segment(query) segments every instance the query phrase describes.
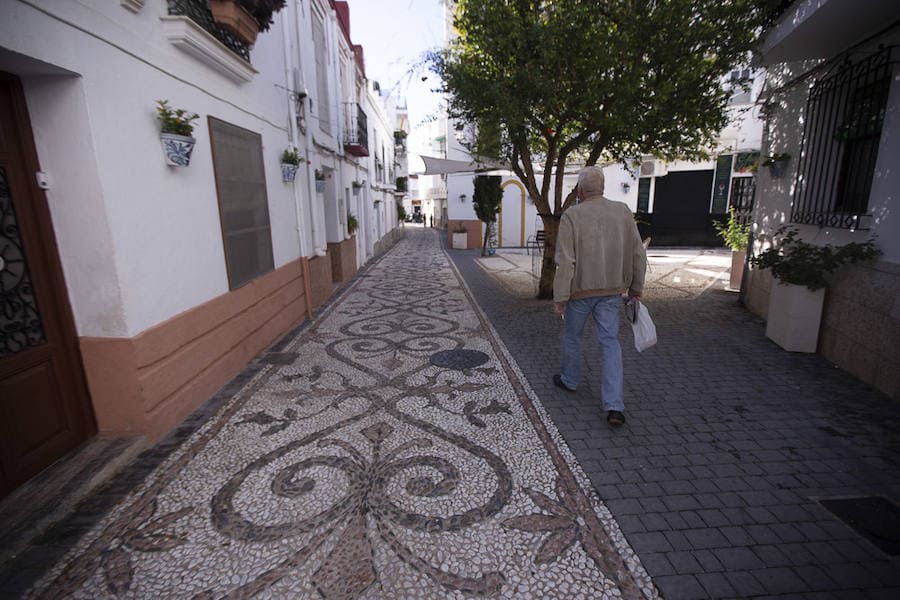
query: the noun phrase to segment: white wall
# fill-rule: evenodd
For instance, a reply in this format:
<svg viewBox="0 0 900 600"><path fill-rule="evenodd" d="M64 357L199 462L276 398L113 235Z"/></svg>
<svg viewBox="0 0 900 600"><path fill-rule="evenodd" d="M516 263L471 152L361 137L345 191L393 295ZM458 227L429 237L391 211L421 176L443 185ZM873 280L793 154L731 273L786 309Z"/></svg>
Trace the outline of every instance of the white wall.
<svg viewBox="0 0 900 600"><path fill-rule="evenodd" d="M763 155L787 151L792 157L786 175L780 179L773 179L767 169L760 169L758 177L757 201L754 211L754 233L758 252L770 242L772 234L785 223L798 229L802 238L813 243L841 245L854 241L861 242L874 236L885 261L900 262L900 219L897 215L898 191L900 184L900 69L895 64L868 207L873 217L871 230L857 231L790 224L790 215L800 154L806 103L809 90L808 85L797 85L786 92L774 95L770 120L767 124L764 140ZM770 68L770 87L775 88L812 68L815 63L808 61L804 63L786 63ZM866 49L861 49L858 56L865 56Z"/></svg>
<svg viewBox="0 0 900 600"><path fill-rule="evenodd" d="M160 18L166 15L166 2L148 2L138 15L114 2L45 1L40 5L58 19L16 0L0 3L0 39L4 48L63 68L81 76L77 80L54 78L26 80L39 158L55 182L48 194L79 336L133 336L147 328L228 291L221 231L206 118L211 115L262 135L275 267L300 256L293 186L281 183L278 157L290 139L286 116L287 92L272 92L286 87L280 13L270 31L261 35L250 57L258 72L249 83L238 84L176 48L164 37ZM190 168L166 167L160 148L154 102L166 98L171 104L201 114L194 133L197 143ZM112 259L98 260L98 249L82 240L86 221ZM77 216L67 203L86 198ZM91 31L90 36L63 21Z"/></svg>

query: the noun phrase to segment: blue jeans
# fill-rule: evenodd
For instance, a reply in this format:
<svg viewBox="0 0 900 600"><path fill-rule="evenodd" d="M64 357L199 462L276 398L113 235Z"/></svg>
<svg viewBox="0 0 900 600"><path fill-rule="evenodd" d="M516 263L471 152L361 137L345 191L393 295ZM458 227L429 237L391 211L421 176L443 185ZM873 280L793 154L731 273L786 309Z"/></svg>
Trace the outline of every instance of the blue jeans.
<svg viewBox="0 0 900 600"><path fill-rule="evenodd" d="M573 391L579 385L582 360L581 348L584 328L589 315L593 315L597 337L601 352L601 399L604 410L624 411L623 392L623 373L621 348L617 338L618 334L622 297L618 295L569 300L566 305L561 373L562 382Z"/></svg>

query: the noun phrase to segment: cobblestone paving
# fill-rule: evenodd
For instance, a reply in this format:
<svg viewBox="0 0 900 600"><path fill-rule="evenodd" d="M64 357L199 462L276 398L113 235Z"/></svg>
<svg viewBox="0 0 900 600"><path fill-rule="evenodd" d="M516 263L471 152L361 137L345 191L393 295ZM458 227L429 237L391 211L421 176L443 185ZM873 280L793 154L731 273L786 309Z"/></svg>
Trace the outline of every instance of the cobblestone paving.
<svg viewBox="0 0 900 600"><path fill-rule="evenodd" d="M599 381L584 381L576 394L557 390L550 380L558 365L562 326L547 302L515 297L476 264L474 252L452 251L451 255L485 312L660 590L667 600L713 598L900 599L900 559L885 554L823 508L816 499L831 497L879 496L900 501L900 405L815 356L786 353L764 337L764 324L736 302L736 296L714 286L678 293L666 266L654 265L656 285L649 285L645 298L658 328L659 345L638 356L623 325L627 425L611 431L599 411ZM586 341L588 371L597 373L599 360L594 343Z"/></svg>
<svg viewBox="0 0 900 600"><path fill-rule="evenodd" d="M656 589L499 338L471 298L431 230L411 234L361 277L310 326L251 366L235 396L217 402L207 421L181 444L167 449L164 461L77 542L26 595L36 598L136 597L141 598L432 598L503 597L532 598L657 598Z"/></svg>

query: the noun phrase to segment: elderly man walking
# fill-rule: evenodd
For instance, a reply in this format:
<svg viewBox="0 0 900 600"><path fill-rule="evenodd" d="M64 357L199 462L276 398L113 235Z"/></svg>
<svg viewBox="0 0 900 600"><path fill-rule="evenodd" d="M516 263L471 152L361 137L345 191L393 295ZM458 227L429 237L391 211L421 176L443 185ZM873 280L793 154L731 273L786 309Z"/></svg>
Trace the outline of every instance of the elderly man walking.
<svg viewBox="0 0 900 600"><path fill-rule="evenodd" d="M558 233L555 258L557 266L554 282L555 310L564 318L564 331L561 373L553 376L555 386L574 392L580 382L582 333L589 315L593 317L601 353L601 399L609 423L615 427L624 423L623 378L621 348L618 340L619 318L622 294L627 293L630 298L639 298L643 290L647 260L645 251L630 209L623 203L612 201L603 196L605 181L602 169L593 165L579 172L576 194L581 203L566 210L562 216Z"/></svg>

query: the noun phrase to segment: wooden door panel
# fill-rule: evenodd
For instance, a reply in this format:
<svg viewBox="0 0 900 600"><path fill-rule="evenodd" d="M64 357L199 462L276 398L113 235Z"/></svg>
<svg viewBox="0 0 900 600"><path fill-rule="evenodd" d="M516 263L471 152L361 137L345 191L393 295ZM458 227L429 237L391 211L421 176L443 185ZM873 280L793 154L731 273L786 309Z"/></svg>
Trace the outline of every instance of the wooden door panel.
<svg viewBox="0 0 900 600"><path fill-rule="evenodd" d="M49 210L43 192L36 187L33 175L39 168L21 86L16 78L0 73L0 419L0 497L53 462L93 433L93 422L77 349L77 339L56 246Z"/></svg>
<svg viewBox="0 0 900 600"><path fill-rule="evenodd" d="M70 446L71 429L64 405L60 400L59 379L53 371L52 362L46 361L0 381L0 396L3 400L0 412L5 422L5 462L9 465L6 470L13 483L20 483L55 459ZM28 402L16 402L15 398L27 398Z"/></svg>

